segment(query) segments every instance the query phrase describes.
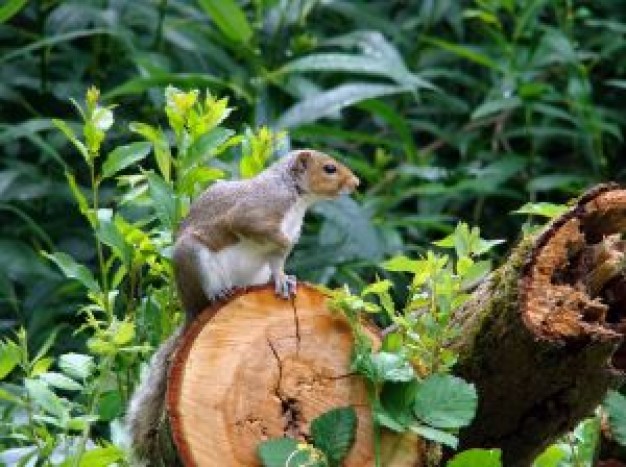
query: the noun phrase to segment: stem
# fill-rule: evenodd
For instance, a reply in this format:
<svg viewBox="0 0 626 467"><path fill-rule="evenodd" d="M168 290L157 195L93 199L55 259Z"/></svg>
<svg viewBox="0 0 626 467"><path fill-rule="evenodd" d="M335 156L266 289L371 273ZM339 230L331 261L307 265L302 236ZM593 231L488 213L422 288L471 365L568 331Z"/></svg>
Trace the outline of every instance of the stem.
<svg viewBox="0 0 626 467"><path fill-rule="evenodd" d="M374 453L375 467L382 467L381 458L381 451L380 428L375 416L376 412L376 409L380 403L378 395L378 390L374 382L369 382L368 387L369 404L371 409L373 443Z"/></svg>
<svg viewBox="0 0 626 467"><path fill-rule="evenodd" d="M105 310L110 318L113 311L109 309L108 292L108 282L102 244L96 234L95 236L97 256L99 265L103 291L104 297L105 298L104 303ZM99 207L99 182L96 177L94 165L93 162L89 165L92 190L94 218L94 227L97 231L99 225L98 211Z"/></svg>
<svg viewBox="0 0 626 467"><path fill-rule="evenodd" d="M100 380L103 374L108 373L111 364L113 360L111 357L107 357L104 361L102 369L98 377L94 382L94 389L93 395L89 403L87 414L92 415L101 395L103 385ZM91 423L87 422L81 434L75 458L74 457L73 467L80 467L81 462L80 461L85 451L87 442L89 438L91 427Z"/></svg>

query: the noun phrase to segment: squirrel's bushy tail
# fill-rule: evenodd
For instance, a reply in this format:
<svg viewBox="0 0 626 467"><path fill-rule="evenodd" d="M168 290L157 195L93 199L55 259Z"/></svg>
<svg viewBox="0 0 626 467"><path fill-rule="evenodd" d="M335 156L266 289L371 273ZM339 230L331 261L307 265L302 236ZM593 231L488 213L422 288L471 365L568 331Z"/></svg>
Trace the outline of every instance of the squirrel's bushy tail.
<svg viewBox="0 0 626 467"><path fill-rule="evenodd" d="M126 424L130 437L134 458L136 465L156 466L163 465L173 465L176 463L167 460L176 454L171 452L172 443L169 438L169 424L166 418L165 401L168 375L171 362L180 340L184 327L180 327L166 340L162 344L152 358L148 372L142 380L131 398L126 418Z"/></svg>

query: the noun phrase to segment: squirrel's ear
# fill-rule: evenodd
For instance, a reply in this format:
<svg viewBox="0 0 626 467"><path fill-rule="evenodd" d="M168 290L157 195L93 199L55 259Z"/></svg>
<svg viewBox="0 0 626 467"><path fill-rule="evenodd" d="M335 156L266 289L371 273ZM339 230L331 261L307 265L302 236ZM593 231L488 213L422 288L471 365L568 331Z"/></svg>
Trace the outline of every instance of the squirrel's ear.
<svg viewBox="0 0 626 467"><path fill-rule="evenodd" d="M297 171L305 172L309 165L310 160L312 156L310 152L306 150L297 152L295 167Z"/></svg>

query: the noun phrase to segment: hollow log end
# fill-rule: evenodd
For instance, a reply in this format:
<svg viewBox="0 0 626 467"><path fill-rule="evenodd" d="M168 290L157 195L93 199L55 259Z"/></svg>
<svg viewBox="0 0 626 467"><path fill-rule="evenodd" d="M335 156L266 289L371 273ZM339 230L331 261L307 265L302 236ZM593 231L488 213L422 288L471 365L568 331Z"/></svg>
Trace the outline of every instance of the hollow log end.
<svg viewBox="0 0 626 467"><path fill-rule="evenodd" d="M566 345L583 345L590 341L603 342L610 347L618 347L626 330L626 242L621 238L626 229L626 191L615 184L606 184L595 188L584 194L572 208L549 225L536 240L525 265L520 281L521 298L520 302L522 318L530 330L538 337L549 340L562 342ZM624 371L624 349L618 349L613 359L613 366Z"/></svg>

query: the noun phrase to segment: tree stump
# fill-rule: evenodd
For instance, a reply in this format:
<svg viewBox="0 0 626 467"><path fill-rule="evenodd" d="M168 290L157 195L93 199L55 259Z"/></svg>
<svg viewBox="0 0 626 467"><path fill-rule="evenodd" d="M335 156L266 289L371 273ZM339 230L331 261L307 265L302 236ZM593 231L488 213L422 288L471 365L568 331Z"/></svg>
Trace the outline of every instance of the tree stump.
<svg viewBox="0 0 626 467"><path fill-rule="evenodd" d="M332 314L327 308L324 295L310 286L299 284L296 299L288 301L276 297L271 286L257 287L237 293L226 302L206 310L187 331L171 367L168 391L168 409L174 440L183 464L209 467L260 466L256 453L258 443L269 438L288 436L306 440L310 421L331 408L352 405L358 414L356 442L344 464L349 467L373 466L372 424L366 389L363 381L349 370L353 340L351 329L343 317ZM413 436L400 437L387 432L382 440L383 464L390 467L419 466L422 444ZM376 342L379 338L374 330L370 335Z"/></svg>
<svg viewBox="0 0 626 467"><path fill-rule="evenodd" d="M613 184L599 186L586 194L567 212L554 221L537 236L524 239L507 260L477 291L455 318L463 330L455 346L461 355L455 372L477 385L479 397L478 411L474 423L461 432L461 448L480 447L502 447L504 466L529 466L537 454L594 410L602 400L608 388L624 377L626 349L622 344L626 326L626 245L620 234L626 230L626 191Z"/></svg>

